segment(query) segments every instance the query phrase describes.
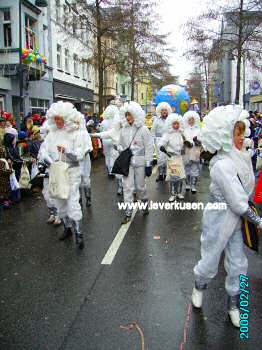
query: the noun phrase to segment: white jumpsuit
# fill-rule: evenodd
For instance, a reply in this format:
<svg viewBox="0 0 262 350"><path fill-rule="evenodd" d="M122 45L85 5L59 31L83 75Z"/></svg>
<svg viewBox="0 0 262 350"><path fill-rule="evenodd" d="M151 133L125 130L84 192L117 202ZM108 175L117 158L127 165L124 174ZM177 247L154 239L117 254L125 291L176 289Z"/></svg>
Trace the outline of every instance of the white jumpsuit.
<svg viewBox="0 0 262 350"><path fill-rule="evenodd" d="M172 129L174 130L172 130L164 133L162 138L159 141L159 147L163 146L166 150L171 156L171 158L168 158L167 163L169 159L170 160L180 159L182 163L182 159L181 152L182 150L184 145L182 136L181 131ZM173 179L168 180L170 181L170 186L171 192L173 195L177 193L181 193L182 195L183 189L183 179L184 177L181 178ZM159 151L162 153L164 152Z"/></svg>
<svg viewBox="0 0 262 350"><path fill-rule="evenodd" d="M115 158L114 159L114 154L113 149L114 151L112 139L107 138L109 139L103 139L103 150L105 158L106 167L107 167L108 174L111 174ZM105 132L111 129L113 125L113 120L111 119L104 119L101 124L99 130L100 128L100 132Z"/></svg>
<svg viewBox="0 0 262 350"><path fill-rule="evenodd" d="M51 163L59 159L59 153L56 146L61 146L65 147L65 151L66 157L62 157L69 165L69 172L70 192L68 200L54 199L55 205L58 210L59 217L63 219L67 217L74 221L80 221L82 218L82 211L79 202L79 190L81 179L80 167L79 162L83 160L85 155L86 149L84 141L83 143L84 135L84 131L76 130L57 129L53 131L51 130L47 136L43 144L43 157L47 162Z"/></svg>
<svg viewBox="0 0 262 350"><path fill-rule="evenodd" d="M130 144L133 138L133 141L130 147L133 155L131 161L129 169L129 173L128 177L124 177L123 180L124 202L127 203L133 203L133 194L135 190L138 196L142 201L147 202L148 200L146 189L145 172L145 166L152 166L153 154L153 139L151 134L147 127L143 125L139 127L134 124L132 125L126 124L121 130L120 134L119 147L119 151L125 150ZM126 216L130 216L132 212L129 208L126 212Z"/></svg>
<svg viewBox="0 0 262 350"><path fill-rule="evenodd" d="M151 131L153 136L155 145L157 148L157 155L158 159L157 162L159 170L159 174L162 175L166 175L166 168L167 158L166 154L160 151L160 147L159 143L164 133L166 121L167 120L161 117L155 117L153 125Z"/></svg>
<svg viewBox="0 0 262 350"><path fill-rule="evenodd" d="M186 175L188 178L188 180L194 178L198 178L200 174L200 146L196 146L194 143L193 139L194 137L198 137L200 133L200 129L198 126L194 125L193 127L189 126L184 130L184 136L186 141L188 141L193 144L193 148L185 147L185 150L184 160Z"/></svg>
<svg viewBox="0 0 262 350"><path fill-rule="evenodd" d="M223 210L209 210L205 208L203 216L203 231L201 237L201 259L195 267L194 270L196 282L200 285L206 284L218 273L218 267L222 252L225 251L225 257L224 264L227 275L225 285L226 290L229 296L234 296L239 294L239 274L247 274L248 262L244 252L242 235L241 230L241 217L247 210L249 206L248 201L253 191L255 182L249 153L240 151L234 147L228 154L221 152L211 160L210 167L211 183L210 187L211 197L211 202L222 202L227 203L227 209ZM239 182L238 174L243 185Z"/></svg>

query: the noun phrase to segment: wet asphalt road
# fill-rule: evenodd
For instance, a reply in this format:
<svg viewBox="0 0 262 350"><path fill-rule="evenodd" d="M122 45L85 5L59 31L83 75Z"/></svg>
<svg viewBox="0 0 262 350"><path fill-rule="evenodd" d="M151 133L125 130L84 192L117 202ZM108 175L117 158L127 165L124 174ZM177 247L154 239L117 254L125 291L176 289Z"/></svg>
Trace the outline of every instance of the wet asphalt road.
<svg viewBox="0 0 262 350"><path fill-rule="evenodd" d="M120 226L123 215L117 208L116 183L105 176L103 163L100 159L94 163L92 174L93 200L92 207L84 212L84 228L86 239L86 248L81 252L76 249L73 241L59 242L57 238L63 228L54 228L46 224L47 214L45 204L39 195L27 195L21 203L11 210L5 212L1 218L0 247L0 350L141 350L141 336L137 328L129 329L121 328L136 322L145 339L145 350L209 350L234 349L262 350L262 255L248 252L249 264L251 303L250 308L250 339L245 342L239 341L239 331L233 328L227 319L224 283L225 274L222 262L218 275L211 283L205 294L203 311L192 310L190 299L193 283L193 266L200 257L201 211L190 212L172 211L152 211L147 218L138 212L111 266L100 265ZM168 199L168 184L156 184L154 175L148 182L149 197L155 201L164 201ZM197 196L187 195L186 201L207 201L209 178L207 169L204 169Z"/></svg>

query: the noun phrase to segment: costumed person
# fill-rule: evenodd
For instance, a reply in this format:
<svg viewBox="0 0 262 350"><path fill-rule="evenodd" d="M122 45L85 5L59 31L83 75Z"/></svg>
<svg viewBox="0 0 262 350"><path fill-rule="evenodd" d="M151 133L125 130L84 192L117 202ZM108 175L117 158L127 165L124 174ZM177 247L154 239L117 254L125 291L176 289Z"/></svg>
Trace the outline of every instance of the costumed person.
<svg viewBox="0 0 262 350"><path fill-rule="evenodd" d="M80 161L81 180L80 189L80 204L83 204L83 197L85 197L86 203L86 207L90 207L91 205L91 176L90 178L91 172L91 163L90 154L93 150L92 141L90 136L88 132L87 133L87 128L84 116L80 114L81 126L81 131L83 134L82 139L84 143L85 147L85 152L84 159ZM90 126L90 121L86 123Z"/></svg>
<svg viewBox="0 0 262 350"><path fill-rule="evenodd" d="M166 180L170 182L170 189L171 195L168 202L174 202L176 198L183 199L184 197L183 183L185 176L185 172L182 155L181 155L184 145L182 134L183 126L183 117L177 114L173 113L168 116L166 121L164 133L158 144L160 151L164 153L168 157L167 162L167 175Z"/></svg>
<svg viewBox="0 0 262 350"><path fill-rule="evenodd" d="M158 172L158 176L156 180L156 182L163 181L165 180L167 167L167 158L166 154L160 151L160 149L159 142L163 135L165 128L166 120L167 118L172 112L171 106L167 103L166 102L162 102L157 106L156 111L157 116L154 120L151 130L154 140L155 146L157 149L157 158Z"/></svg>
<svg viewBox="0 0 262 350"><path fill-rule="evenodd" d="M133 196L134 190L140 200L146 204L143 211L145 216L149 213L148 206L148 200L145 177L150 177L152 174L153 148L153 139L151 133L145 125L145 113L138 103L131 101L121 108L121 113L125 118L124 124L120 132L120 136L118 148L120 153L130 147L132 155L129 167L129 173L127 177L123 176L123 186L124 202L130 204L133 202ZM127 207L124 220L121 224L125 224L131 220L132 212L131 207Z"/></svg>
<svg viewBox="0 0 262 350"><path fill-rule="evenodd" d="M184 114L183 118L184 126L184 133L183 133L185 141L184 140L185 147L184 162L186 174L186 191L191 191L192 193L196 193L197 189L196 187L200 173L200 151L201 143L199 139L200 130L200 118L198 113L194 111L189 111Z"/></svg>
<svg viewBox="0 0 262 350"><path fill-rule="evenodd" d="M109 105L106 109L104 113L109 114L113 117L112 122L111 128L106 131L101 132L92 134L91 136L94 137L98 137L102 139L103 141L110 140L113 146L112 155L112 164L114 164L114 162L119 155L119 153L117 149L118 143L119 145L120 132L123 122L120 117L119 113L119 109L114 105ZM122 195L123 193L123 176L118 174L116 174L117 184L117 195Z"/></svg>
<svg viewBox="0 0 262 350"><path fill-rule="evenodd" d="M109 178L114 178L115 176L111 173L113 166L114 162L113 149L113 144L111 139L110 138L108 139L103 139L103 152L105 157L105 161L108 175ZM103 120L101 124L100 123L99 132L103 132L107 131L111 129L113 125L114 111L111 107L114 107L110 105L104 110L103 115Z"/></svg>
<svg viewBox="0 0 262 350"><path fill-rule="evenodd" d="M58 211L55 204L55 200L54 199L50 197L49 190L49 176L48 167L49 163L46 163L44 158L45 152L43 151L45 147L44 143L42 143L38 155L38 165L39 175L43 176L44 177L43 182L43 188L42 193L49 211L49 217L47 221L48 224L52 224L55 226L59 226L61 223L61 219L59 218ZM40 129L40 131L41 139L44 141L50 129L47 121L46 120Z"/></svg>
<svg viewBox="0 0 262 350"><path fill-rule="evenodd" d="M214 108L205 118L205 125L200 134L203 149L214 155L210 162L210 173L211 179L209 203L226 204L225 209L205 208L203 215L203 229L201 237L201 259L194 268L195 282L192 295L192 304L197 308L202 308L203 292L206 288L209 281L216 276L221 256L224 251L224 266L227 274L225 282L225 288L228 295L228 312L233 326L240 327L239 297L240 291L240 274L247 275L248 261L244 251L243 239L241 229L241 216L262 229L262 220L252 209L249 205L249 200L254 188L255 182L251 159L251 153L246 151L244 139L249 135L248 121L244 120L248 117L248 112L242 110L241 106L233 105Z"/></svg>
<svg viewBox="0 0 262 350"><path fill-rule="evenodd" d="M46 137L42 147L43 157L46 163L51 164L60 159L68 165L69 187L69 195L68 199L61 199L55 198L55 205L58 210L59 217L63 220L64 228L64 233L59 239L62 241L70 237L74 232L76 240L76 243L81 250L84 246L84 237L81 229L82 211L79 201L80 197L79 190L81 181L80 162L84 159L86 150L85 143L83 140L85 138L84 131L80 129L81 120L78 112L71 103L60 101L56 103L53 103L47 113L47 118L50 131Z"/></svg>

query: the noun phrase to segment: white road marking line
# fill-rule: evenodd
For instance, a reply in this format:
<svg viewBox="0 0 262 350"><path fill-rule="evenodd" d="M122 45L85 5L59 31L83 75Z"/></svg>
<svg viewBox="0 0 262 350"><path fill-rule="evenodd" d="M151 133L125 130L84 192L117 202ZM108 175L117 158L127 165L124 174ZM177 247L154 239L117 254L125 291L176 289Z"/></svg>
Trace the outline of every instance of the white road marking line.
<svg viewBox="0 0 262 350"><path fill-rule="evenodd" d="M103 265L111 265L119 249L121 244L124 239L127 232L135 216L138 209L136 208L133 212L131 219L127 224L121 226L111 245L108 250L101 263Z"/></svg>

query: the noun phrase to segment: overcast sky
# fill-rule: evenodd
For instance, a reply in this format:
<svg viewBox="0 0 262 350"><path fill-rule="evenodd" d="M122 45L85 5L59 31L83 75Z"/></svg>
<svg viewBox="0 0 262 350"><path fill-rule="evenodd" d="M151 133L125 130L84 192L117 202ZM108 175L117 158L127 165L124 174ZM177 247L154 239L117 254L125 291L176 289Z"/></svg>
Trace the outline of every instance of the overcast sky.
<svg viewBox="0 0 262 350"><path fill-rule="evenodd" d="M207 0L162 0L159 4L159 11L163 21L162 26L162 32L171 32L169 41L171 45L176 48L176 52L172 56L171 62L172 66L171 72L176 75L179 75L181 84L187 78L189 73L193 70L192 62L188 61L184 56L183 58L183 52L185 51L187 43L180 27L186 22L188 18L196 16L202 12L207 2Z"/></svg>

